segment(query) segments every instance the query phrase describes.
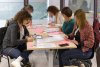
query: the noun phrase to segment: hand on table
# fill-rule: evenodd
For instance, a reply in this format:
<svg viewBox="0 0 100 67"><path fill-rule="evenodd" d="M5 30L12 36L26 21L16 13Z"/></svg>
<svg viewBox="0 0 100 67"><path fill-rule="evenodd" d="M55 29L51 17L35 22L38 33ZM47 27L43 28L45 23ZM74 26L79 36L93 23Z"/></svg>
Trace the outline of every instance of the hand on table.
<svg viewBox="0 0 100 67"><path fill-rule="evenodd" d="M78 42L75 40L71 40L71 42L72 42L77 45L78 45Z"/></svg>
<svg viewBox="0 0 100 67"><path fill-rule="evenodd" d="M52 23L52 22L47 25L50 25L51 27L55 26L55 23Z"/></svg>
<svg viewBox="0 0 100 67"><path fill-rule="evenodd" d="M27 37L29 36L26 37L28 43L29 42L33 42L34 38L31 36Z"/></svg>
<svg viewBox="0 0 100 67"><path fill-rule="evenodd" d="M68 40L68 36L66 35L64 35L64 39L67 40Z"/></svg>

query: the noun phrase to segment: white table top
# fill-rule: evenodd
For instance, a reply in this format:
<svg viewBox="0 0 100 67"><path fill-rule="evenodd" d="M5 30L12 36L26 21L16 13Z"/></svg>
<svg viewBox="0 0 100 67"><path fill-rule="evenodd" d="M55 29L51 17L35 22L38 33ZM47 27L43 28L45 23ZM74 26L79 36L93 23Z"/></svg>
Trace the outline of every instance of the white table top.
<svg viewBox="0 0 100 67"><path fill-rule="evenodd" d="M44 30L45 32L50 32L48 33L49 36L48 37L43 37L41 36L41 38L37 38L36 41L33 41L33 42L27 42L27 50L48 50L48 49L72 49L72 48L77 48L77 46L69 40L66 40L64 39L64 34L62 33L57 32L58 31L57 27L56 28L48 28L48 27L45 27L45 30ZM67 43L68 45L62 47L62 46L59 46L59 44L64 44ZM30 29L31 34L34 32L33 29ZM37 30L36 27L35 30ZM52 29L53 29L53 32L52 32ZM38 29L39 27L37 27ZM40 31L41 31L42 29ZM44 28L43 29L44 29ZM40 33L40 32L39 32Z"/></svg>
<svg viewBox="0 0 100 67"><path fill-rule="evenodd" d="M70 45L62 47L61 48L58 44L50 43L44 43L37 46L36 44L36 46L32 43L34 42L28 42L27 45L27 50L43 50L56 49L68 49L77 48L76 45L70 42L68 44Z"/></svg>

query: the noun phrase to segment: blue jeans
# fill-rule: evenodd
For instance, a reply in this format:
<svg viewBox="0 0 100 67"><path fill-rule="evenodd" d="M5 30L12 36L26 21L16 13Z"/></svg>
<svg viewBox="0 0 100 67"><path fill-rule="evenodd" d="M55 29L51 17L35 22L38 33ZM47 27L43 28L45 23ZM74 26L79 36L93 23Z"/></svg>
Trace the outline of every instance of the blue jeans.
<svg viewBox="0 0 100 67"><path fill-rule="evenodd" d="M60 63L60 67L67 66L68 66L72 63L70 63L70 59L89 59L87 58L91 57L92 53L92 49L89 49L89 51L84 53L83 53L81 49L71 49L69 50L63 51L60 56L59 59L60 57L59 61Z"/></svg>
<svg viewBox="0 0 100 67"><path fill-rule="evenodd" d="M9 56L12 58L18 58L20 55L23 59L23 63L25 64L29 61L28 57L31 52L32 51L28 51L20 50L19 47L21 47L24 45L19 45L21 46L18 46L18 48L14 48L10 47L4 49L3 52L4 55Z"/></svg>

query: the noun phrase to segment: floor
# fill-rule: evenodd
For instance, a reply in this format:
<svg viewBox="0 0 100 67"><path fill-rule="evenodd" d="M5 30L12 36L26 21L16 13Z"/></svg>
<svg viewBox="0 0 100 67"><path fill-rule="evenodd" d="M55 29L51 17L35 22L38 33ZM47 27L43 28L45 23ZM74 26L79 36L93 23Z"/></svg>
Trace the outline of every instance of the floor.
<svg viewBox="0 0 100 67"><path fill-rule="evenodd" d="M8 64L7 60L8 59L2 58L0 63L0 67L8 67L8 65L7 62ZM91 60L93 65L91 66L93 67L97 67L96 60L96 54L95 54L93 59ZM55 63L54 66L55 67L59 67L57 63L57 61L53 62ZM9 60L12 61L14 60ZM42 66L41 65L41 67L42 67Z"/></svg>
<svg viewBox="0 0 100 67"><path fill-rule="evenodd" d="M96 62L97 64L96 59L96 54L95 54L93 59L91 60L93 65L91 66L93 67L97 67L97 66Z"/></svg>

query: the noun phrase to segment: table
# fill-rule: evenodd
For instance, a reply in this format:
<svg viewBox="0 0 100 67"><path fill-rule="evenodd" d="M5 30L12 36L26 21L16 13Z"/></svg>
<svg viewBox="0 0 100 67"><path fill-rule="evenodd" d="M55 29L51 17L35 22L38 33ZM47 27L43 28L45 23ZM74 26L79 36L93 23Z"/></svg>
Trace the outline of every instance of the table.
<svg viewBox="0 0 100 67"><path fill-rule="evenodd" d="M65 40L64 38L64 34L56 30L59 28L53 28L49 27L51 28L45 27L45 29L44 27L45 31L43 29L43 32L42 31L38 33L34 33L37 34L38 34L38 35L42 33L44 32L46 32L48 33L48 36L44 37L36 38L36 40L32 42L27 42L27 50L49 50L48 53L49 54L48 57L49 57L48 62L48 67L53 67L53 50L58 49L70 49L77 48L77 46L69 40ZM68 45L62 47L58 45L60 44L65 44L66 42ZM33 32L34 29L36 30L36 28L33 29L30 29L30 32ZM38 26L37 28L39 28ZM40 36L42 36L41 34Z"/></svg>

